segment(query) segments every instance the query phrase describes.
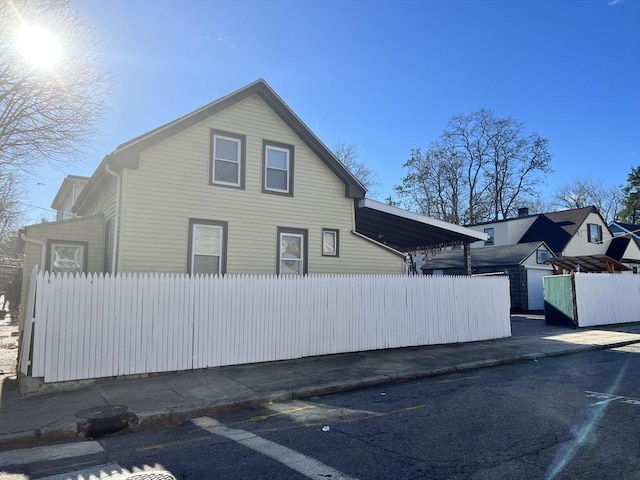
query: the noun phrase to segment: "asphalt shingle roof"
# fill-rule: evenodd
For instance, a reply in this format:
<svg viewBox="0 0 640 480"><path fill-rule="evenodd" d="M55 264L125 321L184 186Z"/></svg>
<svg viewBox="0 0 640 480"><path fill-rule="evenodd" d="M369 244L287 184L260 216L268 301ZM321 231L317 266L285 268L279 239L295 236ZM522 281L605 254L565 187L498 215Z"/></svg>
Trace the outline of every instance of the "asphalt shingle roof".
<svg viewBox="0 0 640 480"><path fill-rule="evenodd" d="M475 248L471 249L471 263L473 268L490 267L503 267L513 265L519 265L542 245L545 242L539 241L513 245L485 247ZM464 251L459 249L440 252L432 259L427 261L421 268L422 270L445 269L464 269Z"/></svg>
<svg viewBox="0 0 640 480"><path fill-rule="evenodd" d="M559 255L590 213L598 213L598 210L593 206L590 207L540 214L520 240L519 243L526 243L536 241L544 241L555 254Z"/></svg>

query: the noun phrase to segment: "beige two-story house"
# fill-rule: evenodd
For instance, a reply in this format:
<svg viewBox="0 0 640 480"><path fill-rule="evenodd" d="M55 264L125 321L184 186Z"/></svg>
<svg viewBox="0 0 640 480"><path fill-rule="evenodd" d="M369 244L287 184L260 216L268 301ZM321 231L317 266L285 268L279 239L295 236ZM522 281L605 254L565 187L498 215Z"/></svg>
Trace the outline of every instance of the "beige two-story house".
<svg viewBox="0 0 640 480"><path fill-rule="evenodd" d="M122 144L105 157L89 179L66 177L53 205L66 209L61 221L24 227L22 236L25 242L24 292L33 266L52 272L134 272L182 274L270 274L365 273L404 274L407 256L404 252L416 245L447 242L462 243L484 239L484 234L367 200L364 188L264 80L260 79L195 111Z"/></svg>

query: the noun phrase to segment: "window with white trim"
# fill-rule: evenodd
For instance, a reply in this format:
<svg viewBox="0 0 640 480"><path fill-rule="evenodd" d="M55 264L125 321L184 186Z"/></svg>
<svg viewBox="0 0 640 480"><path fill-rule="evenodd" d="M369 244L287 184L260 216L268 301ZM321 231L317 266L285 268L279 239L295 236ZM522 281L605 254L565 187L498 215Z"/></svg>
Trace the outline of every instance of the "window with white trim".
<svg viewBox="0 0 640 480"><path fill-rule="evenodd" d="M273 193L289 195L293 195L293 147L294 146L264 141L264 157L263 162L264 166L263 179L263 191Z"/></svg>
<svg viewBox="0 0 640 480"><path fill-rule="evenodd" d="M307 271L307 230L302 230L278 228L278 274L287 275L304 275Z"/></svg>
<svg viewBox="0 0 640 480"><path fill-rule="evenodd" d="M190 225L189 264L188 269L189 273L194 275L201 274L225 274L226 222L219 222L203 220L191 220Z"/></svg>
<svg viewBox="0 0 640 480"><path fill-rule="evenodd" d="M322 256L338 256L339 234L339 230L335 229L322 229Z"/></svg>
<svg viewBox="0 0 640 480"><path fill-rule="evenodd" d="M212 145L211 184L242 188L244 188L244 137L224 132L212 131Z"/></svg>
<svg viewBox="0 0 640 480"><path fill-rule="evenodd" d="M73 274L86 272L86 268L87 246L86 242L58 241L49 241L48 263L50 273L69 273Z"/></svg>

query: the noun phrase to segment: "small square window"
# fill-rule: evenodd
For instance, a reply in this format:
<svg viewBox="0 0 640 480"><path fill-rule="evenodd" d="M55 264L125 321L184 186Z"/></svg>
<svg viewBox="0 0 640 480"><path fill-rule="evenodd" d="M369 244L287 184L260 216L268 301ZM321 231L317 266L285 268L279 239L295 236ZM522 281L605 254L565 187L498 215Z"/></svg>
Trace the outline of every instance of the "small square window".
<svg viewBox="0 0 640 480"><path fill-rule="evenodd" d="M322 229L322 256L338 256L339 234L339 230L333 229Z"/></svg>
<svg viewBox="0 0 640 480"><path fill-rule="evenodd" d="M263 192L274 193L289 195L293 195L293 146L272 142L263 141L264 149L264 156L263 160L264 166Z"/></svg>
<svg viewBox="0 0 640 480"><path fill-rule="evenodd" d="M551 257L551 253L548 250L542 249L538 249L536 252L536 263L539 264L546 264Z"/></svg>
<svg viewBox="0 0 640 480"><path fill-rule="evenodd" d="M58 241L54 240L49 242L48 263L50 273L68 273L73 274L86 272L87 252L87 242L65 241Z"/></svg>

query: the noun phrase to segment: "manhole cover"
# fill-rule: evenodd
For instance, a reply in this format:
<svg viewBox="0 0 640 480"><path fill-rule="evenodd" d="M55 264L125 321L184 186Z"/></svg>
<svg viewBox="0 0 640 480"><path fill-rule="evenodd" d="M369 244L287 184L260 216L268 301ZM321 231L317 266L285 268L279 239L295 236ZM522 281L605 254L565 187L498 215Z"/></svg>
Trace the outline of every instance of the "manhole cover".
<svg viewBox="0 0 640 480"><path fill-rule="evenodd" d="M135 421L136 416L128 412L128 407L124 405L107 405L87 408L76 413L76 416L86 420L78 424L78 430L85 433L87 437L95 438L118 432L128 426L130 420Z"/></svg>
<svg viewBox="0 0 640 480"><path fill-rule="evenodd" d="M127 475L127 480L178 480L173 475L167 472L143 472Z"/></svg>

